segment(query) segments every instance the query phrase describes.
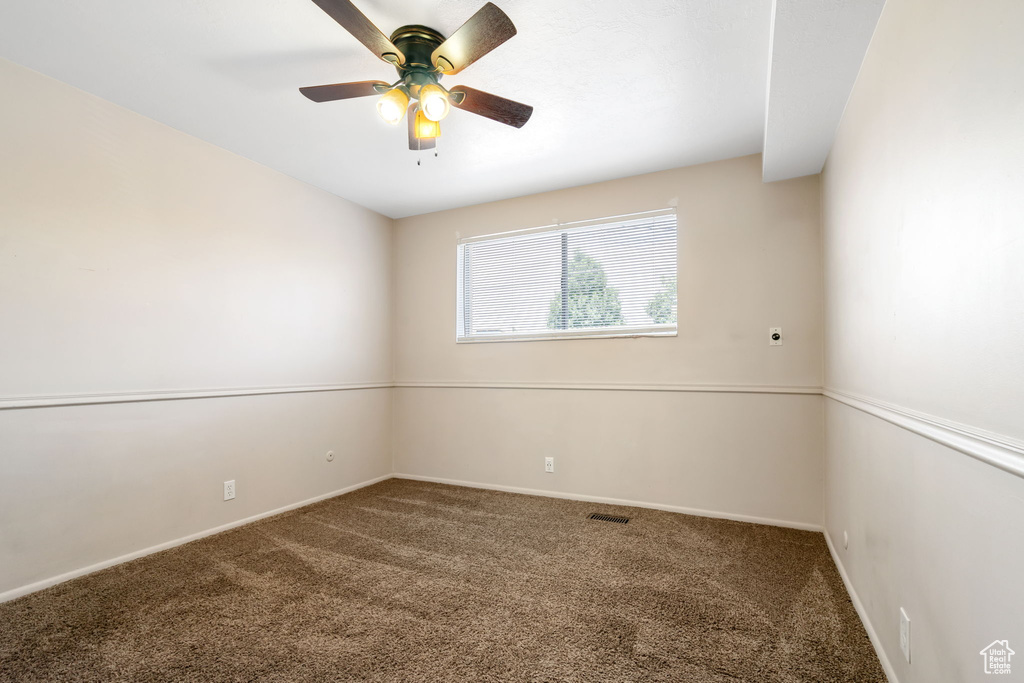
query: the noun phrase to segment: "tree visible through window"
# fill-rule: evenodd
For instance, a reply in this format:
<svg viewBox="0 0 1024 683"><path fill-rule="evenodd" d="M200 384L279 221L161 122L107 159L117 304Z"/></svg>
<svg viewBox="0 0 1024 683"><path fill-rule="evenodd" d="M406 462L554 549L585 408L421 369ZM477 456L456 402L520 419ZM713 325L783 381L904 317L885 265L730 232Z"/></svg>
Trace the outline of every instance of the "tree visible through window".
<svg viewBox="0 0 1024 683"><path fill-rule="evenodd" d="M677 323L677 278L666 278L664 289L657 293L646 306L646 313L655 324Z"/></svg>
<svg viewBox="0 0 1024 683"><path fill-rule="evenodd" d="M604 268L597 260L577 250L568 265L567 296L563 297L561 292L551 300L548 321L548 329L563 329L597 327L604 327L624 324L618 290L608 285ZM568 300L568 314L563 317L563 298Z"/></svg>
<svg viewBox="0 0 1024 683"><path fill-rule="evenodd" d="M619 335L674 335L676 331L677 231L675 212L670 209L588 222L461 239L458 247L457 340L476 341Z"/></svg>

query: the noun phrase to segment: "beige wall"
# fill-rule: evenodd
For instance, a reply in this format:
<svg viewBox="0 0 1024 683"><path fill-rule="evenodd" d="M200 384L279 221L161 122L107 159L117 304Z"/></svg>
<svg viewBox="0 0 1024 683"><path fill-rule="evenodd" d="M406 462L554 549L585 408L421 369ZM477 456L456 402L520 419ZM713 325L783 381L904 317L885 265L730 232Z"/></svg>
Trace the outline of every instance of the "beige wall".
<svg viewBox="0 0 1024 683"><path fill-rule="evenodd" d="M401 474L586 499L625 501L684 512L819 529L821 517L822 404L820 395L527 389L400 388L396 390L395 471ZM543 458L555 457L555 473L543 472Z"/></svg>
<svg viewBox="0 0 1024 683"><path fill-rule="evenodd" d="M0 463L0 595L9 590L12 598L34 584L289 506L390 474L390 389L111 404L0 411L3 451ZM222 482L235 479L238 493L234 501L222 501ZM333 463L324 458L328 449L336 452Z"/></svg>
<svg viewBox="0 0 1024 683"><path fill-rule="evenodd" d="M8 94L0 111L0 321L0 594L126 554L334 491L390 472L390 389L198 399L189 395L253 388L391 382L390 280L391 220L11 63L0 61L0 91ZM67 402L87 394L118 402L164 392L180 392L181 400L13 410L12 405L37 396ZM237 480L238 499L222 502L222 481ZM339 457L327 464L324 452L333 448Z"/></svg>
<svg viewBox="0 0 1024 683"><path fill-rule="evenodd" d="M826 291L826 386L890 406L878 413L887 419L922 413L927 424L947 424L935 432L963 440L963 453L832 400L827 405L826 527L893 672L904 683L986 680L979 651L995 639L1007 639L1019 653L1024 642L1024 593L1019 572L1024 563L1024 479L976 459L988 451L1003 455L1005 467L1024 474L1024 184L1024 48L1018 30L1024 23L1024 4L1016 0L888 0L858 79L823 176ZM902 605L912 618L912 664L899 652L899 610ZM850 549L842 550L842 531L849 531Z"/></svg>
<svg viewBox="0 0 1024 683"><path fill-rule="evenodd" d="M821 379L821 315L818 177L763 185L758 155L396 220L395 265L395 374L398 381L595 382L820 386ZM471 236L662 208L678 205L679 241L679 336L672 338L562 340L526 343L455 344L456 243L459 236ZM783 326L786 337L783 347L768 347L767 332L771 326Z"/></svg>
<svg viewBox="0 0 1024 683"><path fill-rule="evenodd" d="M399 220L395 229L395 372L398 383L427 385L396 389L395 469L398 473L573 495L610 498L809 526L820 524L822 417L819 396L776 393L720 393L727 386L762 387L758 392L821 385L821 300L818 179L813 177L766 185L760 181L760 157L748 157ZM679 213L679 337L668 338L604 339L468 344L455 344L456 245L458 237L676 206ZM645 392L594 390L593 385L659 385L679 391ZM783 326L785 345L768 347L768 327ZM502 383L543 384L546 388L493 388ZM556 457L556 473L543 473L544 456ZM438 388L453 383L473 386Z"/></svg>

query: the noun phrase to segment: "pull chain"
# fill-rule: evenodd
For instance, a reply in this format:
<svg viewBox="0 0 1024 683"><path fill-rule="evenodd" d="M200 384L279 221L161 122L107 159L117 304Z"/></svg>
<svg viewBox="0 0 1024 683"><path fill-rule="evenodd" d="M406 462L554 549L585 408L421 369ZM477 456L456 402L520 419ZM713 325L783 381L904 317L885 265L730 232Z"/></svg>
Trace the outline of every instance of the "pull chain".
<svg viewBox="0 0 1024 683"><path fill-rule="evenodd" d="M417 142L417 149L418 155L417 162L417 166L422 166L422 141L420 138L416 138ZM434 157L438 159L438 153L436 139L435 140L435 146Z"/></svg>

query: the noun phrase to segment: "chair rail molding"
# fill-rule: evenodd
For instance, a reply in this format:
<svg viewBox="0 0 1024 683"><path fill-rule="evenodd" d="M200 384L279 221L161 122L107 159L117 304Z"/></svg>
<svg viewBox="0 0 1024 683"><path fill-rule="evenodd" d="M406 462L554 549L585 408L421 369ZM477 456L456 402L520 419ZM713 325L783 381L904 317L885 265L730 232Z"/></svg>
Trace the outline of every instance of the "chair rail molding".
<svg viewBox="0 0 1024 683"><path fill-rule="evenodd" d="M771 394L788 395L821 395L905 429L1024 479L1024 442L1019 440L872 398L829 387L790 385L660 384L565 382L428 381L399 380L398 381L201 389L156 390L152 391L0 397L0 410L200 399L266 395L367 390L398 388L409 389L532 390Z"/></svg>
<svg viewBox="0 0 1024 683"><path fill-rule="evenodd" d="M822 390L823 395L830 399L866 413L1017 476L1024 477L1024 442L1009 437L941 418L876 399L827 387Z"/></svg>
<svg viewBox="0 0 1024 683"><path fill-rule="evenodd" d="M743 393L821 395L822 387L790 385L740 385L718 384L645 384L629 383L559 382L501 382L479 381L419 381L400 380L393 383L396 388L504 389L535 390L590 391L678 392L691 393Z"/></svg>
<svg viewBox="0 0 1024 683"><path fill-rule="evenodd" d="M230 388L196 389L132 392L118 392L91 394L71 394L42 396L0 397L0 410L121 403L201 399L276 394L311 393L390 388L394 385L390 382L370 382L368 383L344 383L336 384Z"/></svg>

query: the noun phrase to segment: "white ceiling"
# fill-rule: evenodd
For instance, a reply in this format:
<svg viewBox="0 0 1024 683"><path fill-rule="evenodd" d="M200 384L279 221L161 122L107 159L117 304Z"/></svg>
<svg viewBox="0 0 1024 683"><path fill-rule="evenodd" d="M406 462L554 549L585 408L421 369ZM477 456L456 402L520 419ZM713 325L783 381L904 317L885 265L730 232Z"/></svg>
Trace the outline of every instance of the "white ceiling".
<svg viewBox="0 0 1024 683"><path fill-rule="evenodd" d="M444 84L464 84L534 105L533 119L520 131L456 109L444 122L438 157L408 151L405 126L392 127L377 118L373 97L315 105L297 93L300 86L369 79L394 80L395 74L309 0L174 0L168 3L131 0L37 0L0 3L0 55L391 217L399 217L760 152L764 141L773 0L497 0L520 34ZM422 23L449 35L483 4L483 0L354 0L386 35L402 24Z"/></svg>

